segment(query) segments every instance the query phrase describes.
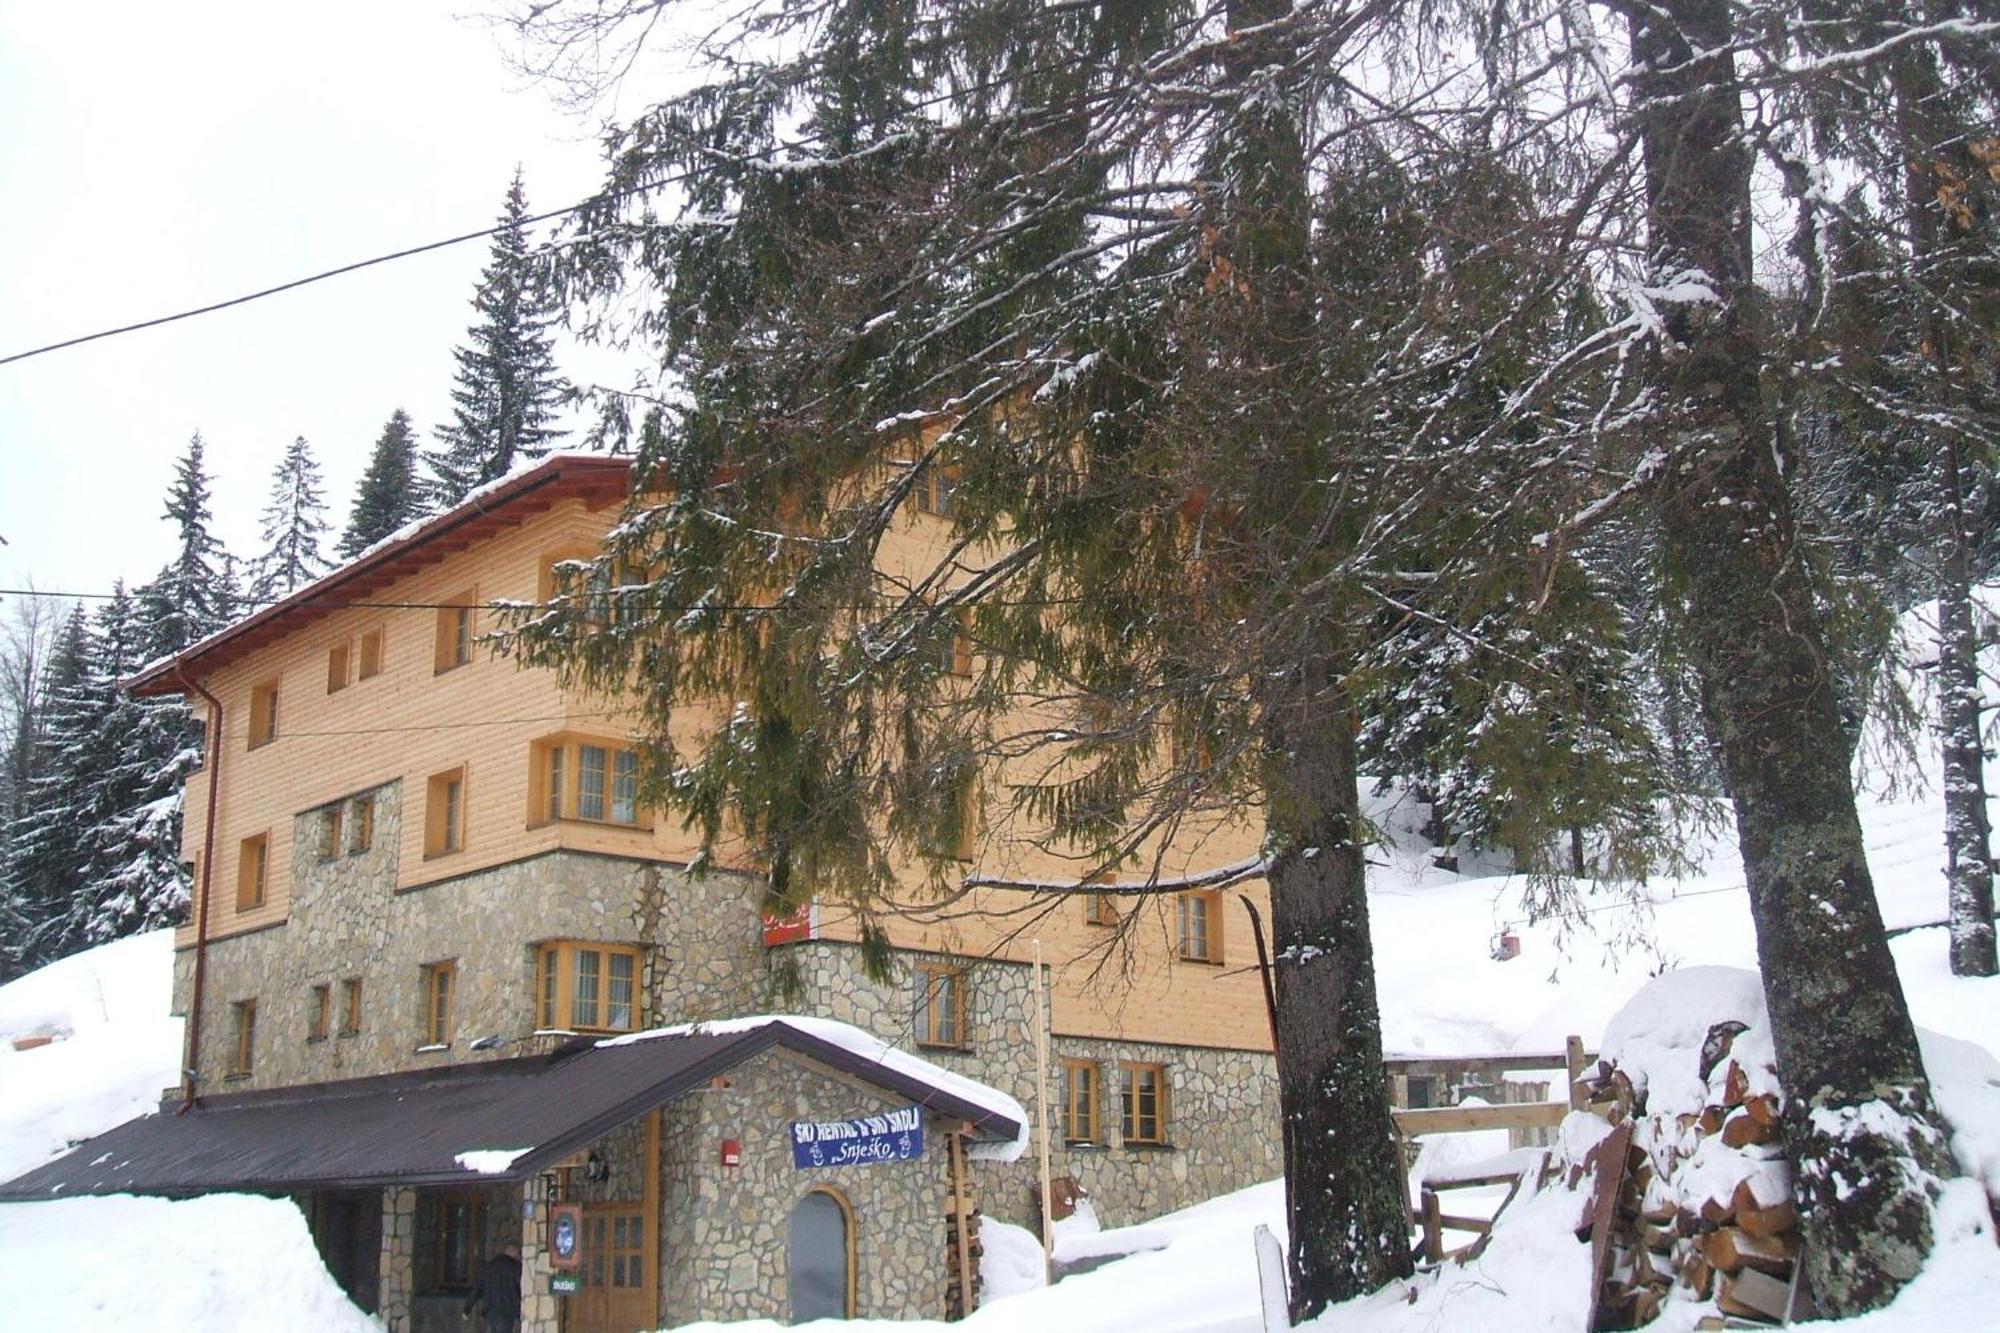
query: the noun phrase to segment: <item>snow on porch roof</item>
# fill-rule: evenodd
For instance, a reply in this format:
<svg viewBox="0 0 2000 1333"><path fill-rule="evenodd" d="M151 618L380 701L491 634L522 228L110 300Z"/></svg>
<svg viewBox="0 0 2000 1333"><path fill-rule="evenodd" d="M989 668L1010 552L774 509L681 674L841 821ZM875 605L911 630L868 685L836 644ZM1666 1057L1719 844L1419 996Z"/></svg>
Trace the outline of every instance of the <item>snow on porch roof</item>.
<svg viewBox="0 0 2000 1333"><path fill-rule="evenodd" d="M949 1078L927 1078L919 1060L874 1058L856 1041L834 1041L811 1030L824 1026L776 1018L709 1031L698 1028L628 1044L595 1044L572 1052L211 1098L182 1115L162 1111L127 1123L0 1187L0 1200L22 1201L107 1193L184 1194L223 1191L290 1191L341 1186L440 1185L523 1179L552 1166L603 1135L773 1047L781 1047L971 1125L978 1139L1014 1145L1026 1127L991 1108L999 1094Z"/></svg>
<svg viewBox="0 0 2000 1333"><path fill-rule="evenodd" d="M174 654L146 664L127 682L131 692L142 696L189 693L183 674L200 677L312 619L344 608L367 605L367 598L387 585L500 528L519 521L571 495L622 497L633 461L625 456L557 452L476 490L451 509L406 526L310 584Z"/></svg>

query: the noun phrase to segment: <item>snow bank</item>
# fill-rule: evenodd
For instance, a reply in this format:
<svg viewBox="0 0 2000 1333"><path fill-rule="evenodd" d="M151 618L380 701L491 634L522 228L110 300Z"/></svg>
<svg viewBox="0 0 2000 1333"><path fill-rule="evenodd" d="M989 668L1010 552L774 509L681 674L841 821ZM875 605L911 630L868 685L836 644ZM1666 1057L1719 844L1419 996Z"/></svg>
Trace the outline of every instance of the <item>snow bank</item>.
<svg viewBox="0 0 2000 1333"><path fill-rule="evenodd" d="M980 1300L982 1304L1046 1287L1046 1261L1042 1243L1034 1233L1024 1228L986 1218L981 1223L978 1236L984 1250L980 1262Z"/></svg>
<svg viewBox="0 0 2000 1333"><path fill-rule="evenodd" d="M0 1307L8 1327L83 1333L144 1329L164 1333L264 1333L277 1329L311 1329L319 1333L377 1330L382 1326L351 1304L322 1265L300 1212L291 1202L243 1195L218 1195L180 1201L125 1196L0 1205Z"/></svg>
<svg viewBox="0 0 2000 1333"><path fill-rule="evenodd" d="M0 1181L10 1180L60 1155L72 1145L156 1108L162 1091L177 1081L182 1047L182 1021L169 1016L172 960L171 931L162 930L104 945L59 961L0 988ZM14 1039L55 1038L30 1050L14 1050Z"/></svg>
<svg viewBox="0 0 2000 1333"><path fill-rule="evenodd" d="M773 1024L785 1025L906 1075L923 1080L975 1106L1013 1122L1020 1127L1016 1139L1009 1143L971 1143L967 1155L974 1160L1017 1161L1028 1148L1032 1121L1020 1102L1006 1093L904 1051L858 1027L828 1019L791 1015L759 1015L670 1026L604 1039L598 1046L617 1046L699 1033L723 1035L751 1031Z"/></svg>

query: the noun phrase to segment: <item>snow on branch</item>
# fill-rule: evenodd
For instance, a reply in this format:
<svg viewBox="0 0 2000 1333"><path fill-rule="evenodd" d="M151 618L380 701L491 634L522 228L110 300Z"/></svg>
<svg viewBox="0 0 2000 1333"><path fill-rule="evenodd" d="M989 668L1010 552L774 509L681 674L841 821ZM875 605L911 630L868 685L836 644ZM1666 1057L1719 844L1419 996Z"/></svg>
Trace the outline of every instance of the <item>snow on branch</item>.
<svg viewBox="0 0 2000 1333"><path fill-rule="evenodd" d="M1082 880L1036 880L977 874L967 875L962 882L964 888L1001 888L1056 895L1101 894L1131 897L1153 896L1195 889L1218 889L1261 876L1269 869L1269 862L1261 857L1251 857L1190 875L1128 883Z"/></svg>

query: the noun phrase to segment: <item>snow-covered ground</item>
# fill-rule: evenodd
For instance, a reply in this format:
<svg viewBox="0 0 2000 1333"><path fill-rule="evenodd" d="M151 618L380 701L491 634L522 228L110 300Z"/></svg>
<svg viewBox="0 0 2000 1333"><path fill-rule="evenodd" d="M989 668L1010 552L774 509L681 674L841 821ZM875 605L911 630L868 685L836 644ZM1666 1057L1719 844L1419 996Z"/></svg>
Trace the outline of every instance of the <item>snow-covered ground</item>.
<svg viewBox="0 0 2000 1333"><path fill-rule="evenodd" d="M1521 885L1498 877L1462 878L1433 868L1413 837L1378 855L1371 902L1387 1047L1405 1054L1557 1049L1571 1032L1598 1047L1617 1013L1657 973L1690 968L1755 969L1755 949L1740 869L1726 835L1710 851L1701 874L1652 884L1643 945L1629 942L1631 920L1618 909L1591 913L1595 933L1562 936L1555 925L1525 925ZM176 1330L368 1327L320 1269L295 1208L263 1199L219 1197L182 1203L120 1198L0 1206L0 1327ZM164 932L80 955L0 989L0 1179L28 1170L78 1140L149 1108L175 1077L180 1024L167 1017L170 944ZM1059 1258L1128 1255L1045 1288L1036 1284L1038 1247L1028 1234L994 1225L987 1234L988 1303L960 1325L970 1333L1082 1333L1134 1329L1253 1333L1263 1327L1251 1236L1259 1223L1283 1234L1283 1192L1274 1182L1120 1231L1064 1230ZM1952 978L1947 960L1942 876L1942 807L1934 793L1864 800L1871 866L1889 926L1897 964L1963 1164L2000 1189L2000 981ZM1587 1303L1586 1249L1570 1235L1581 1201L1555 1187L1510 1207L1481 1260L1329 1311L1314 1327L1350 1333L1483 1328L1581 1330ZM1943 1240L1926 1271L1888 1311L1840 1325L1842 1333L1910 1333L1994 1326L2000 1259L1981 1189L1964 1181L1939 1205ZM1724 1001L1756 987L1739 972L1684 970L1676 982ZM1492 1135L1431 1148L1428 1162L1486 1156L1497 1148ZM1492 936L1504 926L1521 937L1521 956L1501 963L1488 955ZM1657 1329L1691 1330L1698 1307L1671 1306ZM1418 815L1391 806L1377 812L1391 832L1406 832ZM40 1048L13 1051L12 1037L57 1036ZM845 1328L933 1329L862 1321ZM737 1333L769 1333L776 1325L743 1324ZM1611 1037L1634 1042L1629 1019Z"/></svg>

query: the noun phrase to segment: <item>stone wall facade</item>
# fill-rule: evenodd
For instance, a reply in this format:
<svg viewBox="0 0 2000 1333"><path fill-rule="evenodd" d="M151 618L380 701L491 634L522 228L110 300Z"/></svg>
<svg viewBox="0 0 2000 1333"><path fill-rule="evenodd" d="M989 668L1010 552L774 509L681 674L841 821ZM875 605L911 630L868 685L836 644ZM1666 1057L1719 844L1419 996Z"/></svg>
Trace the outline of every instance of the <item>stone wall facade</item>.
<svg viewBox="0 0 2000 1333"><path fill-rule="evenodd" d="M662 1293L667 1326L702 1319L789 1318L787 1266L790 1217L802 1197L818 1189L838 1193L853 1217L856 1316L884 1318L941 1318L948 1272L945 1217L949 1194L948 1166L940 1119L927 1116L925 1151L918 1159L856 1167L801 1169L794 1166L788 1126L795 1119L846 1119L893 1109L905 1103L787 1052L770 1051L733 1070L720 1084L683 1098L666 1111L662 1140ZM719 1148L724 1139L741 1144L741 1165L721 1166Z"/></svg>
<svg viewBox="0 0 2000 1333"><path fill-rule="evenodd" d="M1270 1053L1124 1041L1050 1033L1048 1063L1053 1177L1069 1176L1083 1186L1105 1225L1123 1225L1282 1175L1283 1165L1275 1063ZM1035 1113L1034 982L1032 964L905 954L903 975L887 985L866 978L855 945L817 941L787 946L802 985L792 1011L853 1023L943 1066L1006 1091ZM964 968L967 1038L963 1049L923 1047L917 1043L918 967L927 962ZM1162 1065L1168 1086L1165 1144L1127 1144L1121 1131L1118 1074L1127 1061ZM983 1211L999 1220L1040 1230L1033 1190L1039 1165L1030 1156L1015 1164L975 1163ZM1075 1147L1062 1142L1061 1061L1068 1057L1094 1062L1100 1074L1102 1144Z"/></svg>

